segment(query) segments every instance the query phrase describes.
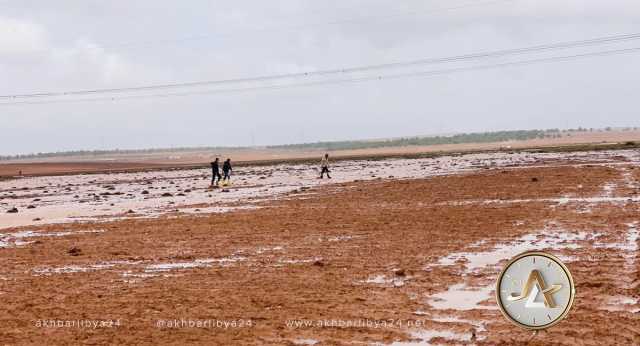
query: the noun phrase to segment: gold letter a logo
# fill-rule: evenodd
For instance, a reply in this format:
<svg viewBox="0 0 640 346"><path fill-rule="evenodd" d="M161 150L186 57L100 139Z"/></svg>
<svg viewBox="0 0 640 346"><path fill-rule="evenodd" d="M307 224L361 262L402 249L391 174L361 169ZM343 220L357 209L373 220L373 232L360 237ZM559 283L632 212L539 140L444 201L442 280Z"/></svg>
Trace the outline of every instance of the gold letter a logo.
<svg viewBox="0 0 640 346"><path fill-rule="evenodd" d="M532 270L524 286L520 295L513 293L507 298L510 301L515 301L520 300L528 296L530 296L525 306L533 308L544 307L552 308L556 307L555 301L553 299L552 294L560 290L562 286L558 284L554 284L547 288L544 280L538 270ZM535 303L534 301L537 295L541 291L544 298L544 306L540 303Z"/></svg>

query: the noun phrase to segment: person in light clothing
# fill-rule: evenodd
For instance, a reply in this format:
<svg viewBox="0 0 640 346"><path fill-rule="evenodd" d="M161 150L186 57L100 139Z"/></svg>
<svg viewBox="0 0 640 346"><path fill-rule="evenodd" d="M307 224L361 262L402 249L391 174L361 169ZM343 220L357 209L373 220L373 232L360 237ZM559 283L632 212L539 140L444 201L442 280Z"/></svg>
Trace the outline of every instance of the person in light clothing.
<svg viewBox="0 0 640 346"><path fill-rule="evenodd" d="M228 157L227 159L223 164L222 171L223 169L223 183L229 184L230 182L231 172L232 170L231 161Z"/></svg>
<svg viewBox="0 0 640 346"><path fill-rule="evenodd" d="M325 173L326 173L328 178L331 179L331 177L329 174L329 155L327 154L325 154L321 161L321 176L318 178L323 179Z"/></svg>

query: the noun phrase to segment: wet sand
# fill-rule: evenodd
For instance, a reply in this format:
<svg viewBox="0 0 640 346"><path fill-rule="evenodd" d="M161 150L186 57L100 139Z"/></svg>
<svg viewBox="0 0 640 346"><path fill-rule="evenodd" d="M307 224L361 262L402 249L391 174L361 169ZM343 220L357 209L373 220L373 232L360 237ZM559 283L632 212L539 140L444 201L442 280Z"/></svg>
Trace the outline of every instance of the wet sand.
<svg viewBox="0 0 640 346"><path fill-rule="evenodd" d="M53 207L77 211L82 223L63 215L41 223L3 212L0 240L0 322L0 344L87 344L350 345L357 344L392 345L450 344L615 345L640 343L640 259L638 254L640 221L640 156L632 151L561 154L479 154L433 159L342 162L334 168L333 182L317 180L312 167L303 165L248 168L226 192L205 190L206 170L65 177L71 187L56 182L57 176L2 182L2 202L23 205L39 198ZM550 251L564 260L574 275L578 290L575 306L565 321L534 337L503 319L493 299L493 286L501 267L515 253L533 249ZM118 327L92 328L38 327L38 320L120 320ZM158 327L158 320L235 320L236 327ZM79 202L89 194L97 194L99 201ZM209 208L230 207L214 214ZM125 212L135 202L134 216ZM30 211L47 209L46 203ZM105 215L92 214L93 207ZM98 191L123 194L101 195ZM251 320L251 326L239 324Z"/></svg>

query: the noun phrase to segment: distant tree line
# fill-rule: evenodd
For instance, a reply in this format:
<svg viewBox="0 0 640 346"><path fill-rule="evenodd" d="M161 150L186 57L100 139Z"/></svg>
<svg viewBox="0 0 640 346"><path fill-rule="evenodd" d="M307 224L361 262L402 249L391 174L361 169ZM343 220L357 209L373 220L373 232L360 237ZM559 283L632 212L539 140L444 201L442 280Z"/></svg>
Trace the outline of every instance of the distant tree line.
<svg viewBox="0 0 640 346"><path fill-rule="evenodd" d="M295 144L269 146L268 148L277 149L315 149L338 150L361 149L388 147L411 146L421 146L445 144L480 143L502 142L516 140L527 140L539 138L549 138L554 137L559 134L559 130L555 129L549 130L527 130L507 131L485 132L458 134L447 136L415 137L407 137L384 140L366 141L338 141Z"/></svg>
<svg viewBox="0 0 640 346"><path fill-rule="evenodd" d="M466 133L444 136L425 136L407 137L384 140L363 140L341 141L331 141L267 146L268 149L284 149L289 150L306 149L342 150L408 146L421 146L445 144L486 143L551 138L558 138L569 135L574 132L614 131L614 128L608 127L604 129L584 128L580 127L575 129L522 130ZM160 148L124 150L120 149L108 150L82 150L25 154L0 156L0 160L40 159L54 157L102 156L111 155L166 153L201 151L212 151L250 149L247 147L182 147L178 148ZM627 127L623 128L615 128L615 130L624 131L638 130L638 127Z"/></svg>
<svg viewBox="0 0 640 346"><path fill-rule="evenodd" d="M240 149L242 148L222 147L179 147L177 148L160 148L138 149L125 149L97 150L81 150L52 152L41 152L37 153L0 156L0 160L38 159L56 157L67 157L90 156L122 155L133 154L167 153L187 152L208 150L215 151L234 149Z"/></svg>
<svg viewBox="0 0 640 346"><path fill-rule="evenodd" d="M615 129L608 127L602 130L591 128L589 129L580 127L573 129L558 129L558 128L542 130L522 130L466 133L447 136L437 136L407 137L382 140L330 141L296 144L279 145L267 146L271 149L314 149L337 150L364 149L386 147L413 146L421 146L445 144L484 143L530 140L531 139L558 138L569 135L573 132L611 131ZM629 131L639 129L636 127L627 127L623 128L617 128L614 130Z"/></svg>

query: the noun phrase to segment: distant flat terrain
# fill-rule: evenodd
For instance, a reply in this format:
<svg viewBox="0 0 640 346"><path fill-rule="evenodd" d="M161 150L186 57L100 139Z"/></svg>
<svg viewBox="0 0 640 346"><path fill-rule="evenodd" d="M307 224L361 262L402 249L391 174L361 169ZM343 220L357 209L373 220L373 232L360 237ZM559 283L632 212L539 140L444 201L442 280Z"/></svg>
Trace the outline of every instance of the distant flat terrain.
<svg viewBox="0 0 640 346"><path fill-rule="evenodd" d="M488 143L469 143L417 146L395 146L349 150L299 149L294 150L258 148L218 149L205 150L197 149L186 151L182 150L145 153L72 156L57 156L39 159L0 161L0 177L12 177L21 173L28 176L80 173L98 173L118 171L136 171L150 169L204 167L217 156L223 159L229 157L236 163L279 162L319 159L325 152L329 152L334 159L351 158L384 157L398 155L414 155L436 153L466 152L500 150L520 150L530 148L548 148L590 144L594 146L630 142L640 142L640 130L629 130L627 131L613 131L573 132L563 133L563 137Z"/></svg>

